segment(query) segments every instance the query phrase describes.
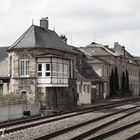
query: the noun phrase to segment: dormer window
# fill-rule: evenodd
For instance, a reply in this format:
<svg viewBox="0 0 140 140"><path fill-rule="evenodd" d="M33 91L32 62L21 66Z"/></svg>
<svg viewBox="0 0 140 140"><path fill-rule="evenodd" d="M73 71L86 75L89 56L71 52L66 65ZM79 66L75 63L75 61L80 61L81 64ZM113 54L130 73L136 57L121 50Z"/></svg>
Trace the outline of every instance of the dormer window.
<svg viewBox="0 0 140 140"><path fill-rule="evenodd" d="M20 55L19 62L19 67L20 65L19 73L21 77L29 77L29 56L25 54L21 56Z"/></svg>

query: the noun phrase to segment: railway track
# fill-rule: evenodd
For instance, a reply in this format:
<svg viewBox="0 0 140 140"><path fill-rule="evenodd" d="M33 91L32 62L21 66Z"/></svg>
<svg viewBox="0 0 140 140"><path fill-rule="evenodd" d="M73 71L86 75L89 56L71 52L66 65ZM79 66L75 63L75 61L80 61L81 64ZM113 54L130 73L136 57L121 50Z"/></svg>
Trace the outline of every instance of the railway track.
<svg viewBox="0 0 140 140"><path fill-rule="evenodd" d="M140 137L140 132L136 134L131 136L132 137L130 137L125 140L138 140Z"/></svg>
<svg viewBox="0 0 140 140"><path fill-rule="evenodd" d="M140 109L135 109L140 106L136 106L138 107L133 107L126 109L120 110L122 111L117 111L113 113L108 114L104 116L91 120L83 123L66 128L59 131L57 131L53 133L48 134L48 135L37 138L34 140L44 140L49 139L58 140L63 138L61 137L63 137L68 140L70 139L71 140L81 140L94 133L108 126L129 116L138 112L140 112ZM93 126L95 125L96 126L95 122L99 121L104 120L107 118L112 117L113 115L114 119L110 120L105 123L87 131L88 128L86 126L90 125ZM124 114L119 117L114 117L117 116L118 116L118 114L126 112L128 111L128 113ZM104 138L104 134L103 137L99 137L99 140L103 139ZM77 132L80 132L80 134L78 136L77 133ZM81 133L80 131L81 127L83 131L81 131ZM94 139L98 140L98 136L97 138ZM74 134L75 133L76 136L73 136Z"/></svg>
<svg viewBox="0 0 140 140"><path fill-rule="evenodd" d="M9 125L8 124L5 130L5 133L6 135L14 133L14 135L17 131L19 132L23 130L28 129L41 125L49 123L52 123L61 120L63 120L84 114L96 111L99 110L97 111L101 110L100 111L112 108L115 108L117 106L122 106L126 104L138 104L137 101L130 101L127 103L120 103L112 104L101 106L91 108L91 107L86 110L87 109L80 109L79 111L75 112L68 113L64 114L63 113L58 115L58 114L47 118L47 120L45 117L41 119L35 119L31 121L26 121L26 123L22 124L22 123L19 125L20 122L14 124L14 122L11 126ZM93 123L97 121L102 120L113 115L117 115L119 113L123 113L125 111L129 111L129 113L124 115L125 116L121 116L120 119L123 118L122 119L130 115L139 111L140 110L136 108L140 106L140 105L138 105L124 109L122 109L118 111L104 115L88 121L86 122L81 123L77 125L72 126L62 130L60 130L56 132L51 133L45 136L37 137L39 138L33 138L37 140L49 139L63 134L67 132L83 126L88 124ZM44 119L46 120L41 120ZM116 121L115 119L114 121Z"/></svg>
<svg viewBox="0 0 140 140"><path fill-rule="evenodd" d="M77 113L77 116L79 111L79 114L82 113L80 114L84 113L83 111L85 110L85 113L89 111L87 110L93 109L97 110L101 109L105 107L106 109L107 107L110 108L112 104L112 106L114 106L121 105L129 103L136 102L140 99L138 98L134 99L136 98L133 99L123 100L120 102L121 101L116 101L112 103L107 104L103 104L95 106L92 106L81 108L78 109L78 108L74 110L62 112L60 112L50 115L39 116L31 118L17 120L13 120L12 122L12 120L9 122L4 122L2 123L1 121L0 125L0 129L3 128L16 125L20 124L24 124L30 122L41 120L50 118L55 117L62 115L64 115L72 113Z"/></svg>
<svg viewBox="0 0 140 140"><path fill-rule="evenodd" d="M116 105L119 104L117 105L125 104L124 102L120 103L116 102L115 103L111 103L106 105L106 104L96 106L92 106L78 109L70 111L60 112L49 115L37 116L38 117L28 118L23 118L18 120L14 120L9 122L1 122L0 125L0 129L3 128L16 125L21 124L22 124L35 121L40 120L46 119L59 116L61 115L65 115L71 113L75 113L75 112L77 113L82 111L84 113L83 111L86 110L84 111L88 112L88 109L98 109L112 105ZM135 103L135 100L134 101Z"/></svg>
<svg viewBox="0 0 140 140"><path fill-rule="evenodd" d="M72 117L87 113L95 111L100 110L106 109L118 106L123 106L121 105L129 104L137 102L137 100L135 101L136 100L132 101L131 101L119 103L114 103L113 105L113 103L105 105L101 105L93 107L89 107L81 109L74 111L67 112L61 113L56 114L47 116L39 117L23 120L15 122L3 124L0 124L0 129L6 128L5 129L5 133L9 133L23 129L25 129L31 127L32 127L46 123L48 123L56 121L63 119Z"/></svg>
<svg viewBox="0 0 140 140"><path fill-rule="evenodd" d="M137 121L136 121L132 123L126 125L118 128L110 131L106 133L104 133L98 136L88 139L89 140L100 140L105 139L109 137L111 137L111 139L113 139L113 135L114 135L124 130L134 126L140 124L140 120L139 120ZM138 134L134 136L127 138L130 140L136 140L133 138L140 138Z"/></svg>

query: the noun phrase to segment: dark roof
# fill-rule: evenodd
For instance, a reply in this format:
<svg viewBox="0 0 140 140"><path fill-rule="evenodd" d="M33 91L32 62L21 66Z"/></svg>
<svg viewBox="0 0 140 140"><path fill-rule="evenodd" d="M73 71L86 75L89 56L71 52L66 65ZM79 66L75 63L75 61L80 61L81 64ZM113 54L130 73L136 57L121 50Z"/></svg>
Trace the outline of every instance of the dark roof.
<svg viewBox="0 0 140 140"><path fill-rule="evenodd" d="M9 49L9 50L13 49L26 48L47 48L60 50L69 52L73 52L72 48L63 41L56 33L56 32L49 30L45 30L44 28L37 26L33 25L24 33L23 34Z"/></svg>
<svg viewBox="0 0 140 140"><path fill-rule="evenodd" d="M8 72L8 57L5 58L1 60L0 61L0 79L3 78L8 78L9 77Z"/></svg>
<svg viewBox="0 0 140 140"><path fill-rule="evenodd" d="M135 61L140 65L140 57L138 56L134 56Z"/></svg>
<svg viewBox="0 0 140 140"><path fill-rule="evenodd" d="M7 51L8 47L0 47L0 60L1 60L8 56L8 55Z"/></svg>
<svg viewBox="0 0 140 140"><path fill-rule="evenodd" d="M80 74L77 74L77 79L94 81L102 81L102 79L94 70L87 62L87 59L83 52L82 52L79 50L75 48L74 50L77 51L76 60L76 65L78 72L76 72Z"/></svg>
<svg viewBox="0 0 140 140"><path fill-rule="evenodd" d="M86 56L88 59L88 63L103 63L109 65L110 65L110 63L104 59L100 58L100 56L90 56L86 55Z"/></svg>
<svg viewBox="0 0 140 140"><path fill-rule="evenodd" d="M92 56L110 56L108 55L113 56L119 56L119 54L109 48L109 46L107 45L98 44L94 42L92 42L92 43L86 46L87 47L82 47L79 49L87 55Z"/></svg>
<svg viewBox="0 0 140 140"><path fill-rule="evenodd" d="M97 56L101 55L105 56L108 55L106 56L110 55L112 55L103 49L105 48L99 47L87 46L89 47L83 47L79 49L85 53L87 54L85 55L93 56Z"/></svg>
<svg viewBox="0 0 140 140"><path fill-rule="evenodd" d="M132 56L129 52L125 50L126 58L127 62L133 64L139 65L138 61L136 60L134 56Z"/></svg>
<svg viewBox="0 0 140 140"><path fill-rule="evenodd" d="M138 61L136 60L134 56L133 56L126 50L113 48L112 50L116 51L117 52L121 55L125 55L126 60L128 63L132 64L139 65ZM122 48L124 46L118 46ZM124 53L125 51L125 54Z"/></svg>

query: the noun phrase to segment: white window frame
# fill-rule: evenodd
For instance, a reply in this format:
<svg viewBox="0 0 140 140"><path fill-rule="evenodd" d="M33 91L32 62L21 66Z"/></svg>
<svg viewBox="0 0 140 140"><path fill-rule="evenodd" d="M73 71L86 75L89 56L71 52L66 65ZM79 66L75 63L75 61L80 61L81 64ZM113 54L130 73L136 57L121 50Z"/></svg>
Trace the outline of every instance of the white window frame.
<svg viewBox="0 0 140 140"><path fill-rule="evenodd" d="M42 71L42 63L38 63L37 68L37 75L38 77L42 77L42 73L43 74ZM39 70L39 65L41 65L41 70ZM38 74L40 74L41 72L41 75Z"/></svg>
<svg viewBox="0 0 140 140"><path fill-rule="evenodd" d="M51 77L52 74L51 73L51 63L38 63L37 66L37 76L40 77ZM46 69L46 65L49 65L50 69L48 70ZM39 70L39 65L41 65L41 70ZM47 76L46 73L50 73L50 75ZM41 75L38 74L41 73Z"/></svg>
<svg viewBox="0 0 140 140"><path fill-rule="evenodd" d="M38 80L39 78L41 82L43 83L47 82L46 83L49 81L50 83L50 80L52 84L68 84L69 74L69 68L70 68L69 64L69 60L66 60L58 58L53 58L49 60L51 61L47 62L44 58L44 61L39 61L37 64L37 70L36 74L38 78ZM41 67L39 72L39 69L39 65L43 66L42 67L42 70ZM48 69L46 68L48 65ZM40 74L41 73L43 74Z"/></svg>
<svg viewBox="0 0 140 140"><path fill-rule="evenodd" d="M68 64L65 64L64 62L63 66L64 72L64 78L69 78L69 69Z"/></svg>
<svg viewBox="0 0 140 140"><path fill-rule="evenodd" d="M51 63L45 63L45 77L51 77ZM47 70L47 65L49 65L49 70ZM46 73L50 73L50 75L46 75Z"/></svg>
<svg viewBox="0 0 140 140"><path fill-rule="evenodd" d="M20 56L19 60L19 64L20 70L19 68L20 77L29 77L29 56L25 54L24 54Z"/></svg>

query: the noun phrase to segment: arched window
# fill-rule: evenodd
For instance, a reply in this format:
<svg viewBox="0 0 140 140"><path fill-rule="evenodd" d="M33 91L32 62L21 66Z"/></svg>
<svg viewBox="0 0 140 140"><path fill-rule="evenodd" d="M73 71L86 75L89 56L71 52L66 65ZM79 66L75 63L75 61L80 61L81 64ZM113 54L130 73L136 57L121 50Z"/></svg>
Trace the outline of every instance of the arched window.
<svg viewBox="0 0 140 140"><path fill-rule="evenodd" d="M21 77L28 77L29 75L29 56L25 54L21 56L19 60L19 69L20 67L19 72Z"/></svg>

